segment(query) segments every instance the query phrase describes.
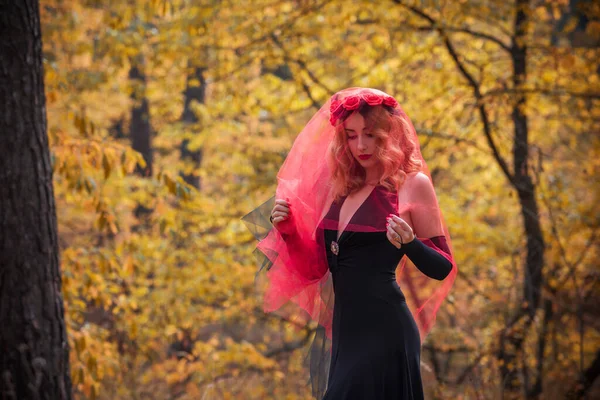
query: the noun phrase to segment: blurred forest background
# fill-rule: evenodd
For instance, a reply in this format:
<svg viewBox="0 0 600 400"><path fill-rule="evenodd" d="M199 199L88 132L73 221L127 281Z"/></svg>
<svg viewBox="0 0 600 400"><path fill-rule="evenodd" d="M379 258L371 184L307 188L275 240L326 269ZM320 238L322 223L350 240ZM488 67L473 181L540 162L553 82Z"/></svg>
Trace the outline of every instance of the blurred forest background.
<svg viewBox="0 0 600 400"><path fill-rule="evenodd" d="M239 218L274 195L276 174L301 127L332 93L349 86L376 87L395 96L415 123L452 236L459 275L450 297L443 305L435 329L423 345L422 371L429 399L576 398L600 396L599 240L598 177L600 170L600 3L590 0L398 0L394 1L282 0L42 0L41 8L48 129L53 167L72 382L77 398L124 399L311 399L303 359L315 326L303 328L262 312L253 281L257 267L252 251L256 242Z"/></svg>

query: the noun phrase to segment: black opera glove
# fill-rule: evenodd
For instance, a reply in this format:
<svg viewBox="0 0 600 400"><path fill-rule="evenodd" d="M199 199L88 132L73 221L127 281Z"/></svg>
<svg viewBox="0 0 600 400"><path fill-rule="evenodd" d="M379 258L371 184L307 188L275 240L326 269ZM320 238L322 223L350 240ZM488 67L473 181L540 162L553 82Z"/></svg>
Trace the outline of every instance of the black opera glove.
<svg viewBox="0 0 600 400"><path fill-rule="evenodd" d="M447 244L445 236L438 236L421 240L415 237L411 242L402 245L399 251L403 250L406 255L420 271L430 278L438 280L444 280L449 274L453 266L451 261L445 257L437 250L432 247L435 247L451 257L451 254Z"/></svg>

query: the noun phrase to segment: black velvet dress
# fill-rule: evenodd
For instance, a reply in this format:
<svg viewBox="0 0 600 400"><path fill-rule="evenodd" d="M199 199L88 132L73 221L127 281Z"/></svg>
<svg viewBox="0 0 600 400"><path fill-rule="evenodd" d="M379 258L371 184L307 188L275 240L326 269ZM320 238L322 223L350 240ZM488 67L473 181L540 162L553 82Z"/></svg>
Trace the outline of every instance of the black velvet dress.
<svg viewBox="0 0 600 400"><path fill-rule="evenodd" d="M385 232L361 232L343 231L336 248L337 230L321 229L325 242L329 267L332 274L335 297L332 333L332 348L328 382L323 400L415 400L424 398L420 369L420 338L418 328L395 278L395 270L404 252L389 242ZM395 202L389 202L389 194L382 186L377 186L353 215L348 225L357 224L364 225L384 223L388 214L396 213L397 197ZM334 202L325 219L338 221L342 202Z"/></svg>

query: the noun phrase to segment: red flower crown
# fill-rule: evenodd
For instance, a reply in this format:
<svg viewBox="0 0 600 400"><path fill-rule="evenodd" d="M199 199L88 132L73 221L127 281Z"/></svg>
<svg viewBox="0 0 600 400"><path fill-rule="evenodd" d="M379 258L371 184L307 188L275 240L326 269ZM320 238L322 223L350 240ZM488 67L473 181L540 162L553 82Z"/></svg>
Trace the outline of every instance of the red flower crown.
<svg viewBox="0 0 600 400"><path fill-rule="evenodd" d="M353 111L357 109L362 105L366 104L372 106L382 105L394 108L399 104L392 96L375 94L377 93L368 92L360 94L348 96L342 100L332 100L330 106L330 122L334 127L338 119L345 111Z"/></svg>

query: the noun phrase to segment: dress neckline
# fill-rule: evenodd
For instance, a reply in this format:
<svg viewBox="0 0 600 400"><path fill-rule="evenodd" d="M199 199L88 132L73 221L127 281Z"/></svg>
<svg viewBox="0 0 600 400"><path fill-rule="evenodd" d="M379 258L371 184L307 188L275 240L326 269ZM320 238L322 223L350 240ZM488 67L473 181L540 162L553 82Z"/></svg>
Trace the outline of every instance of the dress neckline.
<svg viewBox="0 0 600 400"><path fill-rule="evenodd" d="M347 195L343 197L343 200L340 205L337 209L337 220L335 233L336 237L336 242L339 243L347 231L347 228L350 224L356 215L367 201L373 194L379 185L375 185L369 193L354 212L346 224L343 228L340 234L340 217L341 209L346 200L348 196Z"/></svg>

